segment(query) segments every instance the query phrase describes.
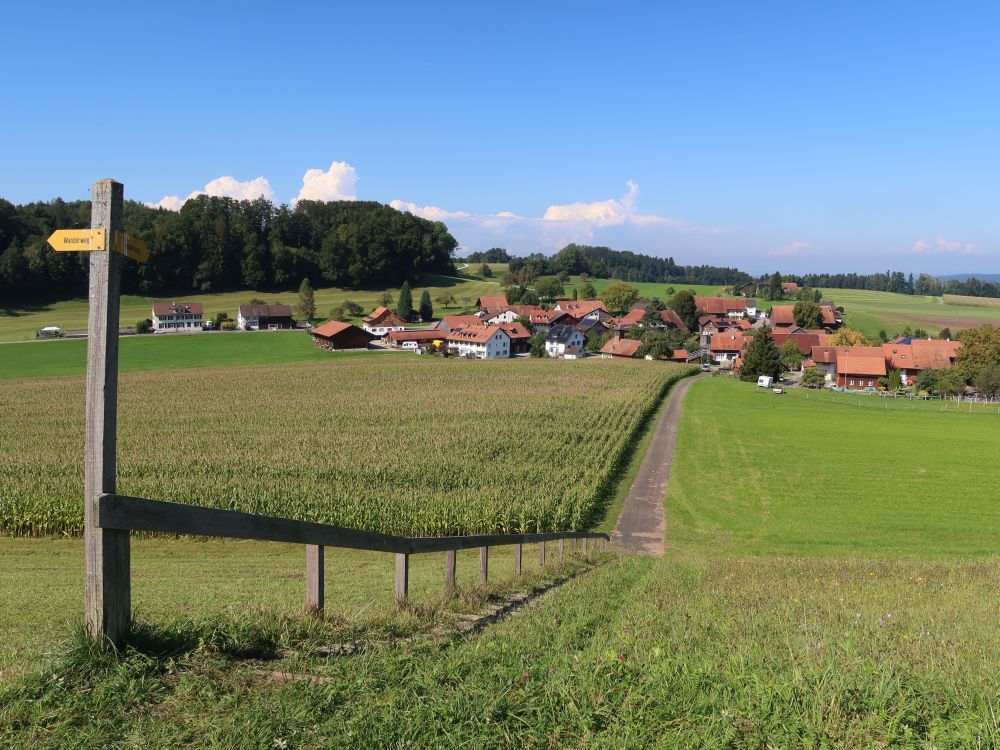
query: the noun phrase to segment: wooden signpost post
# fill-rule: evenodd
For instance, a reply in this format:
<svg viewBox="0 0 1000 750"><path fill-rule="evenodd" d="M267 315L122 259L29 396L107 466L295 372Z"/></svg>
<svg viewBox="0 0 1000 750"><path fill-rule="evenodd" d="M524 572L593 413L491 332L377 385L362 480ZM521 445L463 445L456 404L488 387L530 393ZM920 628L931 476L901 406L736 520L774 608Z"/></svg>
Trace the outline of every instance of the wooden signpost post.
<svg viewBox="0 0 1000 750"><path fill-rule="evenodd" d="M98 515L100 494L116 492L116 435L119 315L120 309L120 266L123 256L143 261L149 256L145 243L127 237L123 230L123 184L109 178L93 183L91 229L57 230L48 240L56 251L90 251L88 341L86 384L86 423L84 509L85 599L85 623L89 636L119 645L127 633L130 623L130 552L128 531L100 528ZM113 237L110 249L106 240Z"/></svg>

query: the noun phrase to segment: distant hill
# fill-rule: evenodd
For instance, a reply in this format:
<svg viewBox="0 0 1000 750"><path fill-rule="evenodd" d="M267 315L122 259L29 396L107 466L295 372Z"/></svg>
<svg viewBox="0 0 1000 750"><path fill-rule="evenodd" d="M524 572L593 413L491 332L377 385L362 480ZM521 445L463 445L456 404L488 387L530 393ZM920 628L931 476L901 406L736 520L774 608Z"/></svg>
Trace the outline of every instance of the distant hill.
<svg viewBox="0 0 1000 750"><path fill-rule="evenodd" d="M959 281L966 281L971 278L975 278L981 281L996 283L1000 281L1000 274L990 274L975 273L971 274L960 274L942 275L937 277L939 280L944 281L954 280Z"/></svg>

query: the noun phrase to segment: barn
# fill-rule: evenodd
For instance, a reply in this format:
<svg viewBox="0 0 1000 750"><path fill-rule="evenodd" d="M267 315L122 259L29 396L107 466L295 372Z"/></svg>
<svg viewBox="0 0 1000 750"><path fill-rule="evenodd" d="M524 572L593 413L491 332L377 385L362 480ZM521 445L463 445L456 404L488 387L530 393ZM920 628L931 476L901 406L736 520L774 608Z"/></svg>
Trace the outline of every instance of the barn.
<svg viewBox="0 0 1000 750"><path fill-rule="evenodd" d="M327 350L364 349L368 347L370 341L375 337L371 334L354 325L338 321L332 320L314 328L309 332L318 348Z"/></svg>

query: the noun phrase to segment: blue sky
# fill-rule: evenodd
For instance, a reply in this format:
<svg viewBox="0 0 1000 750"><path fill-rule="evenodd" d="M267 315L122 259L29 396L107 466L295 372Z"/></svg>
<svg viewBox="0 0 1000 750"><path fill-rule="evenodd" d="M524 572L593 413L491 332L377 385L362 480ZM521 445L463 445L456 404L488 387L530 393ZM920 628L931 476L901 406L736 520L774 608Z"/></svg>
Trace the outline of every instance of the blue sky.
<svg viewBox="0 0 1000 750"><path fill-rule="evenodd" d="M679 262L737 265L751 271L871 271L890 267L917 272L1000 272L1000 60L994 44L1000 9L996 4L869 3L507 4L232 4L125 4L46 6L24 3L5 9L5 104L0 126L0 195L16 202L88 196L91 181L109 175L125 182L128 198L174 206L198 190L244 197L263 193L282 203L304 197L372 199L445 221L463 245L473 250L501 244L517 252L552 251L570 240L675 257Z"/></svg>

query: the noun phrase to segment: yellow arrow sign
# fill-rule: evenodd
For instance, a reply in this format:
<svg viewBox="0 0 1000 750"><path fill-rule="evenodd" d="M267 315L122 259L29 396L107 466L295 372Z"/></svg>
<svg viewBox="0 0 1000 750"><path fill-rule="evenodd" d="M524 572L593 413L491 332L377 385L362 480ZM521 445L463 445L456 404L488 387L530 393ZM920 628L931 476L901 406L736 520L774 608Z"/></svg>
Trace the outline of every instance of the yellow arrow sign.
<svg viewBox="0 0 1000 750"><path fill-rule="evenodd" d="M126 234L120 232L116 232L112 249L117 252L131 259L141 262L148 260L149 254L148 245L143 241L134 238Z"/></svg>
<svg viewBox="0 0 1000 750"><path fill-rule="evenodd" d="M101 251L106 250L106 232L104 228L94 229L57 230L46 240L54 250L62 252L67 251Z"/></svg>

